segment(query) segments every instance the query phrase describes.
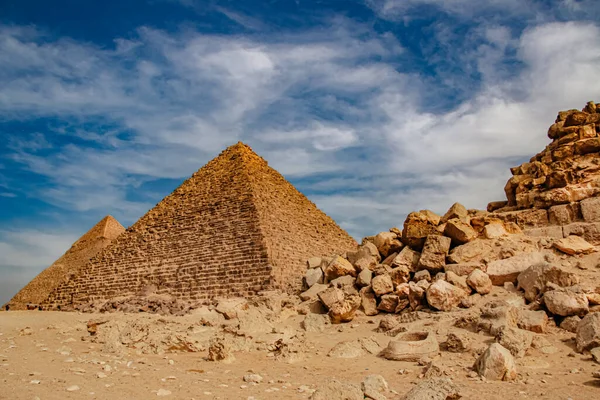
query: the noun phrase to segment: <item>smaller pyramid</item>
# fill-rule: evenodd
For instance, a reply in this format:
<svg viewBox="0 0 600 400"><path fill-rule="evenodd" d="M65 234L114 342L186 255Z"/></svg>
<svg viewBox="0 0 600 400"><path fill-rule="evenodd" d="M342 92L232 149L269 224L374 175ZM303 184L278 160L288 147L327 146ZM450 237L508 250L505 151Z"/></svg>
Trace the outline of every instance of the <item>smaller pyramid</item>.
<svg viewBox="0 0 600 400"><path fill-rule="evenodd" d="M66 252L49 267L44 270L23 288L10 300L8 304L11 310L20 310L27 309L27 305L39 305L45 300L53 290L70 277L77 274L81 268L94 256L108 245L116 238L126 230L113 216L108 215L99 222L76 241L67 252Z"/></svg>

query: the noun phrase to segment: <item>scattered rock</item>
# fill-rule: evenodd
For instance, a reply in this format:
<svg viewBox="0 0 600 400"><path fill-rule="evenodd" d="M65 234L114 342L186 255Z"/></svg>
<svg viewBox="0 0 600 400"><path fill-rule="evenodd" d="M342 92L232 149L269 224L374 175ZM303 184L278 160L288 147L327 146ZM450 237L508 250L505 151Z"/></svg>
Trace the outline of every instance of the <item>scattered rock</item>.
<svg viewBox="0 0 600 400"><path fill-rule="evenodd" d="M425 269L434 274L443 271L446 263L446 257L450 248L451 239L447 237L438 235L429 235L425 240L422 253L417 268L420 270Z"/></svg>
<svg viewBox="0 0 600 400"><path fill-rule="evenodd" d="M517 375L516 365L514 359L509 350L508 350L498 343L493 343L488 348L479 358L475 363L474 368L480 376L484 377L489 380L499 380L508 381L516 379Z"/></svg>
<svg viewBox="0 0 600 400"><path fill-rule="evenodd" d="M533 338L533 334L527 331L507 326L503 326L499 331L496 337L497 342L510 351L511 354L515 357L520 358L524 357L527 351L531 346Z"/></svg>
<svg viewBox="0 0 600 400"><path fill-rule="evenodd" d="M342 301L336 303L330 307L329 311L329 315L333 324L338 324L344 322L349 322L353 320L355 316L356 310L360 307L361 303L361 297L357 294L348 296Z"/></svg>
<svg viewBox="0 0 600 400"><path fill-rule="evenodd" d="M443 344L443 346L447 351L455 353L462 353L466 352L470 350L470 346L468 337L464 334L460 333L449 333L446 340Z"/></svg>
<svg viewBox="0 0 600 400"><path fill-rule="evenodd" d="M517 324L518 327L525 330L537 333L546 333L548 325L548 317L546 313L542 310L537 311L529 310L521 310Z"/></svg>
<svg viewBox="0 0 600 400"><path fill-rule="evenodd" d="M590 313L584 317L582 321L578 324L576 339L577 351L582 352L596 347L600 347L600 313Z"/></svg>
<svg viewBox="0 0 600 400"><path fill-rule="evenodd" d="M420 382L417 386L413 387L408 393L401 398L403 400L456 400L462 397L459 387L448 378L435 378Z"/></svg>
<svg viewBox="0 0 600 400"><path fill-rule="evenodd" d="M375 236L373 242L377 248L382 257L387 257L391 254L395 252L399 252L402 248L404 246L402 242L398 239L396 234L391 232L381 232Z"/></svg>
<svg viewBox="0 0 600 400"><path fill-rule="evenodd" d="M580 282L575 274L563 270L557 267L548 264L544 263L535 264L518 275L518 289L524 290L525 297L529 302L533 301L547 290L547 285L550 283L563 287L573 286Z"/></svg>
<svg viewBox="0 0 600 400"><path fill-rule="evenodd" d="M329 281L340 277L345 275L356 276L356 271L353 265L349 261L345 259L340 256L335 256L326 268L325 271L325 278Z"/></svg>
<svg viewBox="0 0 600 400"><path fill-rule="evenodd" d="M380 375L376 375L368 375L363 381L361 385L362 390L364 394L365 398L375 400L386 400L385 394L388 390L388 385L384 378Z"/></svg>
<svg viewBox="0 0 600 400"><path fill-rule="evenodd" d="M248 374L243 376L243 381L249 383L253 383L257 384L262 382L263 381L263 377L257 374Z"/></svg>
<svg viewBox="0 0 600 400"><path fill-rule="evenodd" d="M506 282L516 282L519 274L531 266L545 261L544 253L540 252L536 252L532 253L527 253L518 255L504 259L493 261L487 265L487 273L494 285L501 286Z"/></svg>
<svg viewBox="0 0 600 400"><path fill-rule="evenodd" d="M324 276L323 272L321 268L314 268L312 269L308 269L305 274L304 280L306 285L306 287L310 288L316 284L318 284L316 283L322 284L324 280Z"/></svg>
<svg viewBox="0 0 600 400"><path fill-rule="evenodd" d="M359 293L361 300L361 305L365 315L369 316L378 315L377 303L375 294L370 286L361 289Z"/></svg>
<svg viewBox="0 0 600 400"><path fill-rule="evenodd" d="M578 293L569 289L556 289L544 293L543 300L546 307L552 314L563 316L579 315L580 316L587 314L589 310L587 296L583 293Z"/></svg>
<svg viewBox="0 0 600 400"><path fill-rule="evenodd" d="M441 311L450 311L460 303L467 295L465 291L443 280L438 280L429 286L426 292L426 298L429 305L434 308Z"/></svg>
<svg viewBox="0 0 600 400"><path fill-rule="evenodd" d="M378 296L382 296L382 295L390 293L394 291L394 286L392 280L390 276L386 274L382 275L379 275L373 278L371 282L371 286L374 292Z"/></svg>
<svg viewBox="0 0 600 400"><path fill-rule="evenodd" d="M359 386L348 383L344 383L334 379L330 379L321 387L316 390L310 397L311 400L332 400L336 399L351 400L364 400L364 395Z"/></svg>
<svg viewBox="0 0 600 400"><path fill-rule="evenodd" d="M322 332L331 324L329 315L315 314L307 314L301 324L303 329L307 332Z"/></svg>
<svg viewBox="0 0 600 400"><path fill-rule="evenodd" d="M357 286L362 287L368 286L371 284L372 276L372 271L369 269L364 269L358 274L357 278L356 283Z"/></svg>
<svg viewBox="0 0 600 400"><path fill-rule="evenodd" d="M74 386L70 386L66 388L66 391L71 392L79 391L80 389L80 387L76 385L72 385Z"/></svg>
<svg viewBox="0 0 600 400"><path fill-rule="evenodd" d="M572 333L576 333L577 331L578 326L582 319L578 316L570 316L565 318L564 318L562 322L559 324L560 328Z"/></svg>
<svg viewBox="0 0 600 400"><path fill-rule="evenodd" d="M469 224L462 221L456 218L447 221L443 234L450 238L453 245L461 245L469 242L477 238L478 234Z"/></svg>
<svg viewBox="0 0 600 400"><path fill-rule="evenodd" d="M579 236L571 235L565 238L561 239L554 242L553 246L564 253L571 255L582 254L588 254L592 253L596 251L595 247L584 239Z"/></svg>
<svg viewBox="0 0 600 400"><path fill-rule="evenodd" d="M466 282L470 287L478 293L484 295L490 293L493 285L491 280L487 274L479 269L476 269L467 276Z"/></svg>

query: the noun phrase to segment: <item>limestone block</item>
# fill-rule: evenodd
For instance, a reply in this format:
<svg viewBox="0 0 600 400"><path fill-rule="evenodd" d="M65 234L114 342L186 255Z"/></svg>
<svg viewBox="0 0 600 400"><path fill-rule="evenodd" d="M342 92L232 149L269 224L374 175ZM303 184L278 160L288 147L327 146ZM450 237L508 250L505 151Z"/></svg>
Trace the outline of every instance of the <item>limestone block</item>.
<svg viewBox="0 0 600 400"><path fill-rule="evenodd" d="M600 222L600 197L593 197L595 198L590 198L582 200L579 204L580 204L582 216L585 222Z"/></svg>

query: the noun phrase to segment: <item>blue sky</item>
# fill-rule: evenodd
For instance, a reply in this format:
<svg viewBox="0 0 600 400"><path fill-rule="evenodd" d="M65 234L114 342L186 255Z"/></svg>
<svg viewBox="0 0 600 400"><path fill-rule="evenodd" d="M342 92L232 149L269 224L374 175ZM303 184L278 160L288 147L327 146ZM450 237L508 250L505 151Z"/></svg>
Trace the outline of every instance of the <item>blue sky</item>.
<svg viewBox="0 0 600 400"><path fill-rule="evenodd" d="M408 211L426 208L442 213L455 201L481 209L490 201L504 198L503 189L510 169L547 145L546 131L559 109L580 108L589 100L600 101L600 2L593 0L319 0L217 1L192 0L66 1L0 0L0 304L10 298L19 288L68 249L72 242L108 213L127 227L200 167L226 147L240 140L249 144L356 238L401 225Z"/></svg>

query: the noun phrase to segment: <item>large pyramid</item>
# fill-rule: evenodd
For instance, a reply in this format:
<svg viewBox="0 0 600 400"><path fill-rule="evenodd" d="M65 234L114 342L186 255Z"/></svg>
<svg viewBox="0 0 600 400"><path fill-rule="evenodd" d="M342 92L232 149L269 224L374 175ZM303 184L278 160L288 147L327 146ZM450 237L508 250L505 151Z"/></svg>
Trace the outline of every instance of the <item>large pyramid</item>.
<svg viewBox="0 0 600 400"><path fill-rule="evenodd" d="M113 243L91 260L81 273L55 290L45 304L51 307L80 304L92 301L145 293L168 294L183 300L203 301L222 296L249 296L261 290L276 288L287 290L299 289L307 258L318 254L327 255L356 248L356 242L330 218L322 212L245 144L239 143L228 148L193 175L140 219Z"/></svg>
<svg viewBox="0 0 600 400"><path fill-rule="evenodd" d="M126 229L115 219L111 216L106 216L73 244L69 250L49 267L44 270L14 296L8 304L12 310L26 309L28 304L33 305L39 305L49 296L51 292L68 279L72 275L76 275L83 266L94 256L101 250L107 246Z"/></svg>

